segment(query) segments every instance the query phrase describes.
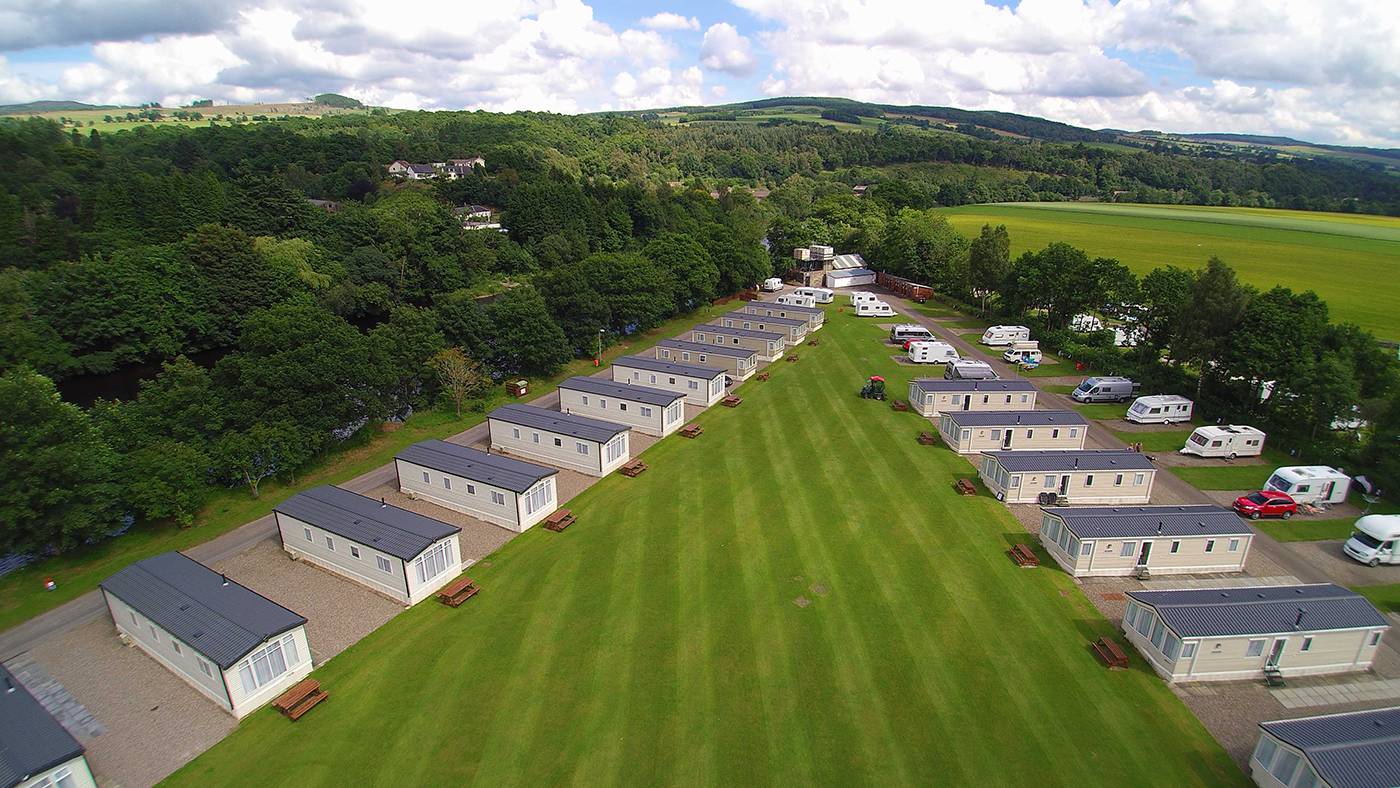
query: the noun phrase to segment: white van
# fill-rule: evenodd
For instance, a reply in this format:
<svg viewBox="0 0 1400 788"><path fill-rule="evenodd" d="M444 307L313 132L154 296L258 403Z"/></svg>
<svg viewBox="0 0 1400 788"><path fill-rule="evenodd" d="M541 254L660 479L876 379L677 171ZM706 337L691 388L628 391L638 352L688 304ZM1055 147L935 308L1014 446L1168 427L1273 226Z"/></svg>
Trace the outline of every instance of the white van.
<svg viewBox="0 0 1400 788"><path fill-rule="evenodd" d="M1358 519L1355 524L1355 531L1342 547L1346 555L1357 561L1374 567L1380 564L1400 564L1400 515L1367 515Z"/></svg>
<svg viewBox="0 0 1400 788"><path fill-rule="evenodd" d="M1016 341L1003 353L1003 360L1009 363L1041 363L1042 355L1038 347L1038 341Z"/></svg>
<svg viewBox="0 0 1400 788"><path fill-rule="evenodd" d="M1140 384L1124 377L1110 377L1091 377L1084 380L1071 392L1071 396L1075 401L1084 403L1105 402L1126 402L1140 391Z"/></svg>
<svg viewBox="0 0 1400 788"><path fill-rule="evenodd" d="M800 287L793 291L795 295L803 296L812 298L816 304L825 304L832 303L834 299L834 291L826 288L806 287Z"/></svg>
<svg viewBox="0 0 1400 788"><path fill-rule="evenodd" d="M1011 326L997 325L986 328L979 342L991 346L1000 346L1009 345L1015 342L1030 340L1030 329L1024 326Z"/></svg>
<svg viewBox="0 0 1400 788"><path fill-rule="evenodd" d="M766 292L776 292L782 290L784 286L783 281L777 277L772 277L764 280L762 284L761 289Z"/></svg>
<svg viewBox="0 0 1400 788"><path fill-rule="evenodd" d="M1125 417L1128 421L1144 424L1158 423L1163 424L1170 424L1190 421L1193 409L1193 401L1177 395L1150 395L1137 398L1129 408Z"/></svg>
<svg viewBox="0 0 1400 788"><path fill-rule="evenodd" d="M873 293L866 291L854 291L849 294L850 304L857 307L860 303L878 301L878 297Z"/></svg>
<svg viewBox="0 0 1400 788"><path fill-rule="evenodd" d="M887 303L877 300L860 302L856 307L856 316L861 317L887 317L895 315L894 311Z"/></svg>
<svg viewBox="0 0 1400 788"><path fill-rule="evenodd" d="M1351 480L1342 470L1324 466L1285 466L1275 470L1264 485L1264 489L1284 492L1300 504L1332 504L1345 502Z"/></svg>
<svg viewBox="0 0 1400 788"><path fill-rule="evenodd" d="M991 366L985 362L969 360L958 360L960 361L949 362L945 371L944 378L950 380L996 380L998 376Z"/></svg>
<svg viewBox="0 0 1400 788"><path fill-rule="evenodd" d="M816 303L812 297L799 294L795 292L794 293L778 295L774 300L777 304L806 307L815 307Z"/></svg>
<svg viewBox="0 0 1400 788"><path fill-rule="evenodd" d="M1257 456L1261 455L1265 437L1264 432L1250 426L1240 425L1226 425L1224 426L1203 426L1194 430L1179 453L1204 457L1226 457L1231 458Z"/></svg>
<svg viewBox="0 0 1400 788"><path fill-rule="evenodd" d="M940 341L915 341L910 343L908 353L909 360L913 363L929 363L938 364L954 362L960 360L960 355L956 349L948 343Z"/></svg>
<svg viewBox="0 0 1400 788"><path fill-rule="evenodd" d="M905 342L913 340L922 341L931 341L935 339L933 333L923 326L915 324L898 324L890 329L890 342L903 346Z"/></svg>

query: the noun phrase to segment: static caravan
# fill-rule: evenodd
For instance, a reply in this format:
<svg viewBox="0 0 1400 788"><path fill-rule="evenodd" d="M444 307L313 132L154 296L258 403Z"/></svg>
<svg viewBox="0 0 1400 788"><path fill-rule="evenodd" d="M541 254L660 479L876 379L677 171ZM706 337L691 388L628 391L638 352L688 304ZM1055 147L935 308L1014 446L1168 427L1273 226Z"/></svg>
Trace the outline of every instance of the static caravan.
<svg viewBox="0 0 1400 788"><path fill-rule="evenodd" d="M932 341L936 338L929 329L921 325L907 323L894 325L890 330L889 342L903 346L907 341Z"/></svg>
<svg viewBox="0 0 1400 788"><path fill-rule="evenodd" d="M84 755L84 747L65 729L9 670L0 664L0 753L0 787L13 788L96 788L96 783Z"/></svg>
<svg viewBox="0 0 1400 788"><path fill-rule="evenodd" d="M1147 424L1155 423L1168 424L1189 422L1192 416L1193 402L1186 398L1174 395L1150 395L1137 398L1128 409L1125 418L1131 422Z"/></svg>
<svg viewBox="0 0 1400 788"><path fill-rule="evenodd" d="M532 405L513 403L499 407L487 416L491 448L594 476L605 476L630 460L629 428L625 425L554 411Z"/></svg>
<svg viewBox="0 0 1400 788"><path fill-rule="evenodd" d="M1086 403L1105 402L1126 402L1134 397L1140 389L1140 384L1124 377L1109 376L1107 377L1090 377L1081 382L1071 393L1071 398L1078 402Z"/></svg>
<svg viewBox="0 0 1400 788"><path fill-rule="evenodd" d="M948 380L995 380L999 378L994 369L987 362L965 359L948 362L944 372L944 378Z"/></svg>
<svg viewBox="0 0 1400 788"><path fill-rule="evenodd" d="M1146 504L1150 499L1156 468L1143 453L1123 450L1054 450L1050 451L1001 451L984 453L979 472L988 487L998 499L1010 503L1047 503L1053 496L1066 503L1079 505Z"/></svg>
<svg viewBox="0 0 1400 788"><path fill-rule="evenodd" d="M791 346L799 345L805 340L808 330L808 322L805 317L801 319L754 314L745 308L720 316L719 322L722 326L751 330L781 332L786 335L787 344Z"/></svg>
<svg viewBox="0 0 1400 788"><path fill-rule="evenodd" d="M1255 785L1267 788L1383 788L1400 784L1400 707L1393 707L1260 723L1260 738L1248 762Z"/></svg>
<svg viewBox="0 0 1400 788"><path fill-rule="evenodd" d="M425 440L405 448L395 458L398 487L403 493L501 526L516 532L524 532L557 509L556 469L439 440Z"/></svg>
<svg viewBox="0 0 1400 788"><path fill-rule="evenodd" d="M694 327L687 336L695 343L709 344L717 347L722 346L745 349L755 352L760 360L772 362L783 356L787 344L786 333L748 330L715 324L708 324Z"/></svg>
<svg viewBox="0 0 1400 788"><path fill-rule="evenodd" d="M910 382L908 399L912 408L923 416L933 417L949 411L1028 411L1034 409L1037 391L1033 384L1024 379L994 380L948 380L929 378L916 378Z"/></svg>
<svg viewBox="0 0 1400 788"><path fill-rule="evenodd" d="M977 454L988 451L1009 450L1072 450L1083 449L1088 427L1088 420L1076 411L944 411L939 419L939 429L945 443L956 452L962 454Z"/></svg>
<svg viewBox="0 0 1400 788"><path fill-rule="evenodd" d="M812 298L816 304L828 304L833 302L834 298L834 291L828 288L812 287L802 287L794 290L795 295Z"/></svg>
<svg viewBox="0 0 1400 788"><path fill-rule="evenodd" d="M824 325L825 310L812 306L752 301L735 313L731 313L737 316L738 312L755 315L793 320L799 320L805 322L807 331L817 331Z"/></svg>
<svg viewBox="0 0 1400 788"><path fill-rule="evenodd" d="M612 382L594 377L577 376L564 380L558 387L561 412L593 417L627 425L643 433L664 438L684 425L684 407L686 395L678 391ZM704 367L709 370L720 372L717 368Z"/></svg>
<svg viewBox="0 0 1400 788"><path fill-rule="evenodd" d="M133 563L104 580L99 587L122 641L136 646L236 718L240 719L273 699L311 672L312 659L305 629L306 619L182 554L172 551Z"/></svg>
<svg viewBox="0 0 1400 788"><path fill-rule="evenodd" d="M855 291L849 294L850 306L857 306L862 303L868 302L872 302L880 300L875 294L868 291Z"/></svg>
<svg viewBox="0 0 1400 788"><path fill-rule="evenodd" d="M858 317L889 317L896 314L892 308L886 303L882 301L876 300L874 301L865 301L860 303L856 306L855 315Z"/></svg>
<svg viewBox="0 0 1400 788"><path fill-rule="evenodd" d="M877 278L875 272L860 267L826 271L825 284L828 288L841 288L867 286L875 284Z"/></svg>
<svg viewBox="0 0 1400 788"><path fill-rule="evenodd" d="M1266 675L1297 676L1365 671L1371 666L1389 622L1364 596L1334 584L1296 585L1148 591L1129 591L1122 631L1153 667L1167 681L1241 680L1262 678Z"/></svg>
<svg viewBox="0 0 1400 788"><path fill-rule="evenodd" d="M273 511L283 549L294 559L303 560L354 581L403 604L412 605L423 600L462 572L457 526L329 485L301 492L277 505Z"/></svg>
<svg viewBox="0 0 1400 788"><path fill-rule="evenodd" d="M913 341L909 343L907 354L909 361L917 364L922 363L947 364L960 360L960 356L957 350L950 344L940 341Z"/></svg>
<svg viewBox="0 0 1400 788"><path fill-rule="evenodd" d="M1030 341L1030 329L1024 326L1002 325L995 325L987 328L980 339L980 343L992 346L1005 346L1020 341Z"/></svg>
<svg viewBox="0 0 1400 788"><path fill-rule="evenodd" d="M718 368L670 362L641 356L624 356L615 360L612 366L613 382L654 388L683 395L686 402L703 407L708 407L725 397L726 373Z"/></svg>
<svg viewBox="0 0 1400 788"><path fill-rule="evenodd" d="M794 293L778 295L774 300L773 303L784 305L793 306L815 307L816 301L812 296L802 295L795 291Z"/></svg>
<svg viewBox="0 0 1400 788"><path fill-rule="evenodd" d="M1263 489L1284 492L1300 504L1333 504L1345 502L1350 486L1351 478L1341 470L1326 466L1285 466L1275 470L1264 484Z"/></svg>
<svg viewBox="0 0 1400 788"><path fill-rule="evenodd" d="M666 361L723 369L734 382L746 380L754 374L757 368L758 355L755 351L740 347L668 339L659 341L654 349L655 358Z"/></svg>
<svg viewBox="0 0 1400 788"><path fill-rule="evenodd" d="M1042 354L1038 346L1038 341L1014 341L1003 354L1002 358L1005 362L1018 364L1027 363L1039 363L1042 359Z"/></svg>
<svg viewBox="0 0 1400 788"><path fill-rule="evenodd" d="M1231 459L1242 456L1260 456L1266 435L1264 432L1253 427L1242 425L1227 425L1225 426L1203 426L1194 430L1179 453L1204 457L1227 457Z"/></svg>
<svg viewBox="0 0 1400 788"><path fill-rule="evenodd" d="M1059 565L1073 576L1152 576L1176 574L1243 572L1254 534L1230 509L1208 504L1174 506L1124 506L1043 507L1039 539Z"/></svg>

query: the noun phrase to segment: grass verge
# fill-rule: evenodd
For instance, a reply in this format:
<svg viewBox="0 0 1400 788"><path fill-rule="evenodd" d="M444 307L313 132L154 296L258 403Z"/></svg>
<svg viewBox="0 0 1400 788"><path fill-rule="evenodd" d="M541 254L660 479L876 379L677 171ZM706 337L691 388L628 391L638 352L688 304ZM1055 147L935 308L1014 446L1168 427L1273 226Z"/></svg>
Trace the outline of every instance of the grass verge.
<svg viewBox="0 0 1400 788"><path fill-rule="evenodd" d="M1336 519L1313 519L1296 517L1288 521L1262 519L1251 523L1254 527L1281 542L1336 540L1345 539L1354 531L1354 518Z"/></svg>
<svg viewBox="0 0 1400 788"><path fill-rule="evenodd" d="M1387 613L1400 612L1400 584L1388 584L1382 585L1353 587L1352 589L1366 597L1381 611Z"/></svg>

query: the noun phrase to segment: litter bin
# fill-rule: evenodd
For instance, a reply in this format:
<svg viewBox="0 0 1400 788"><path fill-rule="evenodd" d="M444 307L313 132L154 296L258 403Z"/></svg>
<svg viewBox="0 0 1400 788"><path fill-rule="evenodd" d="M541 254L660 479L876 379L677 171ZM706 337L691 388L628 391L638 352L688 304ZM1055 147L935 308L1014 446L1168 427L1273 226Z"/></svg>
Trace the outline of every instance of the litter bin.
<svg viewBox="0 0 1400 788"><path fill-rule="evenodd" d="M512 381L507 384L507 392L513 397L524 397L528 392L528 381L523 379L522 380Z"/></svg>

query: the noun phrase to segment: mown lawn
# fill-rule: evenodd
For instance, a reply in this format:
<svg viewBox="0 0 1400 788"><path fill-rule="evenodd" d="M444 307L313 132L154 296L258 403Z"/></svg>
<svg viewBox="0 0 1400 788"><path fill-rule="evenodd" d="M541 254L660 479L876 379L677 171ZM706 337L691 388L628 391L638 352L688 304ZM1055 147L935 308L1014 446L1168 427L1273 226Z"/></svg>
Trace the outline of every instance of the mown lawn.
<svg viewBox="0 0 1400 788"><path fill-rule="evenodd" d="M1198 489L1211 491L1230 490L1257 490L1267 481L1273 469L1271 465L1215 465L1207 467L1173 466L1169 470Z"/></svg>
<svg viewBox="0 0 1400 788"><path fill-rule="evenodd" d="M1140 442L1143 446L1143 452L1158 453L1176 452L1184 446L1188 437L1193 433L1193 427L1179 430L1145 431L1110 430L1118 439L1128 443Z"/></svg>
<svg viewBox="0 0 1400 788"><path fill-rule="evenodd" d="M1352 589L1368 598L1375 606L1383 612L1400 612L1400 584L1381 585L1352 587Z"/></svg>
<svg viewBox="0 0 1400 788"><path fill-rule="evenodd" d="M1183 704L1135 656L1130 671L1107 672L1088 652L1088 641L1114 631L1068 578L1055 569L1019 570L1004 555L1009 543L1029 538L1004 508L986 495L964 498L950 490L954 478L972 475L965 459L914 440L927 421L855 395L869 374L883 374L900 393L913 372L892 362L878 327L831 312L819 347L803 349L800 362L773 365L771 381L745 384L739 409L714 408L700 417L706 433L695 441L669 437L646 452L650 471L635 479L609 476L570 503L579 523L560 535L534 528L470 571L484 591L458 611L427 602L401 615L315 673L332 698L294 726L266 708L169 780L172 785L375 784L647 785L976 784L1246 785L1245 777Z"/></svg>
<svg viewBox="0 0 1400 788"><path fill-rule="evenodd" d="M1338 540L1347 539L1354 530L1355 518L1331 519L1315 519L1303 517L1295 517L1288 521L1269 519L1261 519L1250 523L1257 529L1282 542L1303 541Z"/></svg>

